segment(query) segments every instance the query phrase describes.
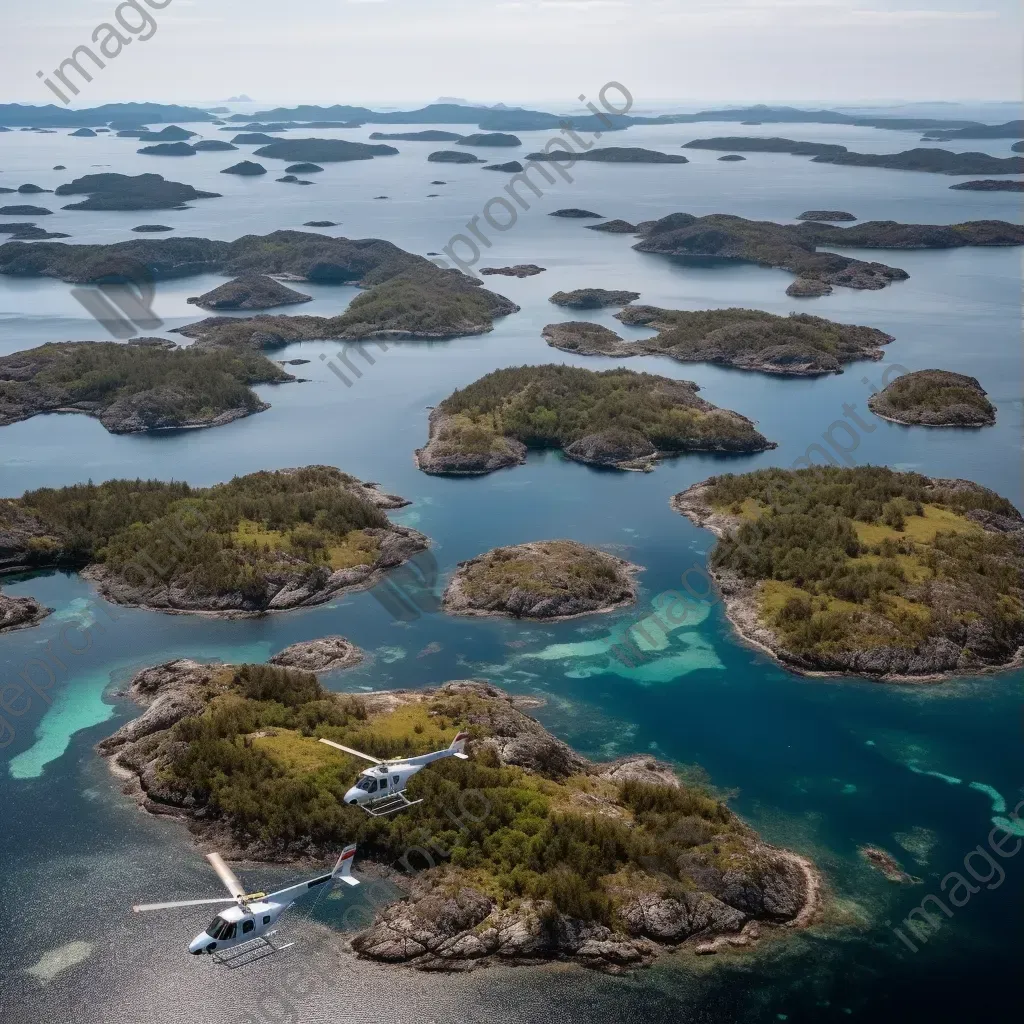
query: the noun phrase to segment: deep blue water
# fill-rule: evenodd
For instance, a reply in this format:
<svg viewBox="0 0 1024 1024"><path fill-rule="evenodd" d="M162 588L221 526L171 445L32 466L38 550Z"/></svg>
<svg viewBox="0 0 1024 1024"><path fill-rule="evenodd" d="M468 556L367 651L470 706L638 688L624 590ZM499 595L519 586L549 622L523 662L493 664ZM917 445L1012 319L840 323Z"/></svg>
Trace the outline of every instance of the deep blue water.
<svg viewBox="0 0 1024 1024"><path fill-rule="evenodd" d="M705 605L642 669L630 670L604 657L608 639L650 613L653 602L706 556L712 538L669 509L668 497L710 473L792 463L816 443L850 465L872 463L978 480L1021 504L1020 250L868 253L910 272L910 279L877 292L846 291L800 304L784 295L790 275L752 266L689 267L632 251L630 237L601 235L544 213L571 204L636 221L679 210L787 220L807 208L845 208L863 218L944 223L988 217L1021 220L1019 196L949 191L947 176L816 165L797 157L750 154L746 163L719 164L712 153L689 151L691 165L664 167L579 166L493 244L488 263L537 262L548 271L528 280L489 278L487 284L523 306L488 335L448 342L393 344L347 389L318 357L339 358L337 342L294 345L277 357L311 359L295 371L309 382L260 389L273 408L224 428L148 437L114 437L85 416L46 416L0 429L0 497L38 486L139 475L210 483L256 469L329 462L413 501L395 517L431 536L442 584L457 562L499 544L559 536L602 545L645 567L641 603L627 613L541 626L425 614L402 622L372 593L358 593L326 606L252 621L219 622L109 607L78 577L55 574L4 583L11 594L31 594L58 611L40 626L0 638L3 683L24 673L50 687L6 719L0 770L0 893L8 909L0 968L4 1020L161 1021L277 1019L558 1020L790 1021L968 1019L1015 1004L1010 982L1019 969L1024 856L1005 860L1005 882L979 892L916 954L901 945L886 923L897 922L989 835L999 796L1012 808L1022 797L1021 672L911 687L795 677L737 642L718 605ZM326 927L341 915L332 901L293 919L299 946L261 971L214 973L182 952L206 913L136 920L126 910L136 900L206 895L211 874L179 826L139 815L91 747L135 712L116 693L136 668L178 656L260 660L294 641L340 632L374 655L358 670L328 678L337 689L389 688L478 676L548 701L536 715L557 734L595 759L643 750L700 768L762 834L816 858L835 897L827 925L742 957L670 957L637 976L613 980L572 969L492 969L452 979L340 960ZM646 475L597 472L548 453L484 479L445 480L418 473L411 452L425 441L427 406L496 367L555 361L602 369L614 360L567 357L544 344L539 329L563 315L546 301L553 291L583 286L634 288L649 303L679 308L742 305L784 314L794 308L883 329L896 336L884 359L815 381L785 380L650 357L624 365L698 382L705 398L752 417L779 448L753 457L681 457ZM159 221L183 233L226 238L331 218L347 237L381 236L416 252L438 250L506 181L500 174L425 163L430 144L401 143L399 157L329 167L308 189L218 174L243 154L215 153L177 160L136 156L133 140L14 133L0 137L0 185L54 185L92 169L151 170L225 195L180 212L104 214L62 211L44 220L81 242L125 239L134 224ZM890 364L951 369L976 375L999 409L997 426L983 431L926 430L884 423L867 412L865 401ZM0 278L0 354L55 340L104 336L60 282ZM741 129L878 151L915 146L919 134L794 124ZM222 280L209 276L160 284L154 307L168 329L199 318L186 300ZM633 129L608 141L668 150L691 138L738 132L734 124ZM855 851L866 842L892 849L924 885L896 887L865 866ZM256 1007L292 967L310 981L290 1017L268 1017ZM300 312L337 312L356 289L300 286L315 296ZM68 943L68 966L48 981L25 970ZM1008 141L950 145L1006 155ZM37 661L59 657L52 686ZM521 133L527 150L544 144L543 133ZM592 317L627 334L608 310ZM40 195L32 200L57 210L63 201Z"/></svg>

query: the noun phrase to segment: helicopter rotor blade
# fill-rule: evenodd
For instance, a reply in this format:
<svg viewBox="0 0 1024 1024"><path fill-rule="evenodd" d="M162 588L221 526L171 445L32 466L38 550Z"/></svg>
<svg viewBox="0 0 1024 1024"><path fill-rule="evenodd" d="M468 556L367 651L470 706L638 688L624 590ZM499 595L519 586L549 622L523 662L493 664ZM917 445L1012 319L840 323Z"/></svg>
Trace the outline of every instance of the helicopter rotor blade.
<svg viewBox="0 0 1024 1024"><path fill-rule="evenodd" d="M340 744L328 739L321 738L320 742L349 754L379 765L385 763L380 759L376 758L354 749Z"/></svg>
<svg viewBox="0 0 1024 1024"><path fill-rule="evenodd" d="M210 904L222 904L234 902L231 898L219 897L218 898L178 901L136 905L132 907L133 912L137 913L142 912L154 911Z"/></svg>
<svg viewBox="0 0 1024 1024"><path fill-rule="evenodd" d="M235 874L230 869L219 854L214 852L206 855L208 860L227 889L236 900L240 900L246 895L246 891Z"/></svg>

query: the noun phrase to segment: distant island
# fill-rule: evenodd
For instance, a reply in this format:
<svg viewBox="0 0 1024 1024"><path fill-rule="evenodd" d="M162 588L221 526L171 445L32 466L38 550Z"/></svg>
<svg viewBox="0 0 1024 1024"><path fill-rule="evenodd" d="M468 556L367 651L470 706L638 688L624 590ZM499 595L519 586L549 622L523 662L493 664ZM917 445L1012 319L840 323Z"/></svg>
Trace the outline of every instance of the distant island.
<svg viewBox="0 0 1024 1024"><path fill-rule="evenodd" d="M447 397L429 415L429 443L416 453L418 467L427 473L446 475L480 475L525 462L527 449L562 449L569 459L612 469L650 469L656 460L692 451L757 452L774 447L747 418L698 398L696 383L618 369L596 372L564 365L514 367L495 371Z"/></svg>
<svg viewBox="0 0 1024 1024"><path fill-rule="evenodd" d="M265 309L284 305L308 302L312 297L296 291L265 275L248 275L223 284L202 295L188 298L188 303L212 310L244 310Z"/></svg>
<svg viewBox="0 0 1024 1024"><path fill-rule="evenodd" d="M525 169L519 161L510 161L505 163L486 165L483 169L513 174L521 172Z"/></svg>
<svg viewBox="0 0 1024 1024"><path fill-rule="evenodd" d="M683 148L751 152L786 153L811 156L814 162L960 175L989 174L1012 174L1024 172L1024 158L1001 158L978 152L958 153L932 148L918 148L897 153L869 154L852 152L840 145L796 141L782 138L736 137L720 137L694 140L684 144Z"/></svg>
<svg viewBox="0 0 1024 1024"><path fill-rule="evenodd" d="M989 489L965 480L934 479L881 467L814 467L801 470L767 469L745 474L712 477L674 496L672 507L719 537L710 565L732 621L742 637L798 672L861 675L889 681L936 679L1019 665L1024 635L1024 518L1011 503Z"/></svg>
<svg viewBox="0 0 1024 1024"><path fill-rule="evenodd" d="M166 142L140 148L137 152L142 155L163 156L192 156L196 155L196 151L193 146L185 142Z"/></svg>
<svg viewBox="0 0 1024 1024"><path fill-rule="evenodd" d="M856 216L846 211L824 210L810 210L799 214L796 219L803 221L830 222L852 222L857 220Z"/></svg>
<svg viewBox="0 0 1024 1024"><path fill-rule="evenodd" d="M698 217L683 212L636 226L643 239L633 247L639 251L691 259L732 259L785 269L798 277L787 294L827 294L837 285L858 289L878 289L910 276L901 269L827 252L818 252L816 246L907 249L926 248L952 248L971 245L1024 245L1024 227L1001 221L987 220L948 225L906 225L891 221L871 221L844 228L811 221L787 225L720 214Z"/></svg>
<svg viewBox="0 0 1024 1024"><path fill-rule="evenodd" d="M964 139L1000 139L1005 138L1024 139L1024 120L1012 120L1002 124L992 125L974 125L960 128L940 129L929 129L923 141L950 141Z"/></svg>
<svg viewBox="0 0 1024 1024"><path fill-rule="evenodd" d="M578 208L566 208L554 211L548 216L559 217L569 219L603 219L603 215Z"/></svg>
<svg viewBox="0 0 1024 1024"><path fill-rule="evenodd" d="M495 133L480 133L459 137L457 140L459 145L476 146L516 147L522 145L521 141L516 135L499 132Z"/></svg>
<svg viewBox="0 0 1024 1024"><path fill-rule="evenodd" d="M566 961L614 973L651 964L661 952L687 944L697 955L753 945L769 930L807 926L824 904L823 879L810 860L766 843L709 790L681 781L674 766L641 754L608 763L589 762L523 712L542 702L508 695L484 681L452 682L436 688L351 695L326 691L312 673L264 665L207 665L183 659L144 670L131 679L129 695L146 710L97 746L144 809L183 821L198 841L240 858L276 861L327 857L345 843L358 842L365 864L391 864L408 853L411 826L427 835L451 836L443 862L408 879L395 872L398 900L380 908L369 928L355 935L350 946L357 956L390 964L451 971L490 961L506 964ZM409 798L422 801L406 814L377 819L341 802L338 779L355 779L364 764L317 741L322 737L383 757L409 756L446 747L459 732L468 732L467 760L444 759L410 780ZM484 808L473 807L473 827L457 830L444 814L452 792L487 792ZM507 871L509 851L515 851L515 873ZM246 798L258 786L260 800Z"/></svg>
<svg viewBox="0 0 1024 1024"><path fill-rule="evenodd" d="M976 427L994 425L996 411L977 379L970 376L943 370L921 370L901 375L880 391L869 397L868 406L875 414L898 423L935 426Z"/></svg>
<svg viewBox="0 0 1024 1024"><path fill-rule="evenodd" d="M812 376L842 372L842 365L860 359L882 359L881 347L893 341L892 336L873 328L842 324L800 313L783 317L761 311L735 308L694 311L665 310L656 307L628 305L615 316L625 324L653 327L660 332L655 338L626 342L613 331L597 324L577 323L553 324L544 328L543 335L551 346L579 354L613 356L664 355L682 362L710 362L746 370L788 376Z"/></svg>
<svg viewBox="0 0 1024 1024"><path fill-rule="evenodd" d="M516 265L503 267L485 267L480 270L480 274L485 276L492 275L498 275L519 278L524 278L536 275L545 271L547 269L534 264L520 264Z"/></svg>
<svg viewBox="0 0 1024 1024"><path fill-rule="evenodd" d="M87 199L64 207L73 210L110 211L131 210L174 210L187 209L186 203L198 199L218 198L220 194L196 190L192 186L166 180L159 174L144 174L133 176L105 172L85 175L57 188L54 193L59 196L86 195Z"/></svg>
<svg viewBox="0 0 1024 1024"><path fill-rule="evenodd" d="M383 511L409 504L332 467L314 466L297 469L255 473L204 489L179 482L120 480L27 492L22 498L0 502L0 522L6 564L30 568L76 569L95 584L104 598L120 604L176 613L198 613L223 618L256 615L322 603L346 591L373 584L388 570L427 548L427 539L416 531L390 523Z"/></svg>
<svg viewBox="0 0 1024 1024"><path fill-rule="evenodd" d="M1024 192L1024 180L998 179L983 179L956 183L948 187L954 190Z"/></svg>
<svg viewBox="0 0 1024 1024"><path fill-rule="evenodd" d="M447 132L439 130L426 130L415 132L404 132L390 133L374 132L369 136L371 140L409 141L438 142L455 142L460 140L461 136L457 133Z"/></svg>
<svg viewBox="0 0 1024 1024"><path fill-rule="evenodd" d="M459 564L442 597L443 608L450 614L495 615L548 621L613 610L635 602L637 590L634 577L640 567L595 548L568 540L552 540L498 548Z"/></svg>
<svg viewBox="0 0 1024 1024"><path fill-rule="evenodd" d="M570 153L556 149L549 151L529 153L526 159L532 161L588 161L592 162L662 164L684 164L689 162L686 157L676 154L668 154L636 147L603 147L582 152Z"/></svg>
<svg viewBox="0 0 1024 1024"><path fill-rule="evenodd" d="M257 352L174 348L173 343L159 339L163 344L99 342L74 342L52 343L0 357L0 427L44 413L80 413L94 417L111 433L123 434L155 430L219 426L269 408L252 390L254 385L294 381L294 377Z"/></svg>
<svg viewBox="0 0 1024 1024"><path fill-rule="evenodd" d="M371 159L378 156L396 155L399 151L391 146L380 144L374 145L334 139L318 139L314 138L298 139L290 139L273 141L254 151L255 156L293 161L308 161L320 163Z"/></svg>
<svg viewBox="0 0 1024 1024"><path fill-rule="evenodd" d="M584 288L569 292L559 291L553 294L548 300L554 304L575 309L593 309L611 306L622 306L639 298L641 294L637 292L618 290L611 290L599 288Z"/></svg>
<svg viewBox="0 0 1024 1024"><path fill-rule="evenodd" d="M222 170L221 173L243 176L259 176L267 173L267 169L257 162L245 160Z"/></svg>
<svg viewBox="0 0 1024 1024"><path fill-rule="evenodd" d="M427 158L428 162L443 163L461 164L478 163L484 163L487 162L467 152L448 150L441 150L429 154Z"/></svg>
<svg viewBox="0 0 1024 1024"><path fill-rule="evenodd" d="M613 219L598 224L588 225L584 225L587 229L600 232L604 232L616 234L636 234L638 230L638 226L621 219Z"/></svg>

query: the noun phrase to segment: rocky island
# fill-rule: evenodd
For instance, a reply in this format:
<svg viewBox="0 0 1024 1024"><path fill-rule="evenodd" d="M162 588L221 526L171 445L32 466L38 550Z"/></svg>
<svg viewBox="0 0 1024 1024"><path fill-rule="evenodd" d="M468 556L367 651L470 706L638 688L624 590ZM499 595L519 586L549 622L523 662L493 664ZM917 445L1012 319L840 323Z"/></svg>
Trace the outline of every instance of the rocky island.
<svg viewBox="0 0 1024 1024"><path fill-rule="evenodd" d="M1024 180L1018 179L981 179L957 183L948 187L954 190L960 190L994 192L1024 192Z"/></svg>
<svg viewBox="0 0 1024 1024"><path fill-rule="evenodd" d="M443 400L429 415L429 443L415 453L419 468L430 474L478 475L525 462L527 449L558 448L572 460L613 469L649 469L656 460L690 451L755 452L774 447L747 418L697 398L697 384L619 369L597 372L561 365L513 367L494 371Z"/></svg>
<svg viewBox="0 0 1024 1024"><path fill-rule="evenodd" d="M524 278L538 275L547 269L534 264L520 264L506 267L488 267L480 269L480 274L485 276L492 275L497 275Z"/></svg>
<svg viewBox="0 0 1024 1024"><path fill-rule="evenodd" d="M713 953L724 945L749 946L770 930L805 926L815 919L823 904L823 879L809 859L767 844L711 791L682 782L671 765L640 755L602 764L586 760L521 710L534 705L481 681L460 681L429 689L345 695L323 690L312 673L261 665L208 665L181 659L142 671L130 683L129 694L145 711L97 746L145 810L181 820L198 840L233 856L280 862L333 856L342 845L357 841L365 871L386 873L403 897L380 911L350 943L358 957L426 969L463 969L493 962L535 964L559 959L614 973L651 964L661 952L688 944L698 953ZM341 802L338 779L355 778L363 764L317 741L321 736L388 758L446 747L459 731L468 732L467 760L445 759L413 777L408 792L421 802L403 815L375 819ZM407 858L410 830L446 840L422 865ZM486 792L484 807L473 806L473 828L458 827L459 793ZM244 799L259 779L260 801ZM406 856L407 874L388 870Z"/></svg>
<svg viewBox="0 0 1024 1024"><path fill-rule="evenodd" d="M0 634L36 625L52 613L53 609L42 606L36 599L29 597L12 597L0 591Z"/></svg>
<svg viewBox="0 0 1024 1024"><path fill-rule="evenodd" d="M796 219L802 221L831 222L852 222L857 220L856 216L846 211L826 210L809 210L800 214Z"/></svg>
<svg viewBox="0 0 1024 1024"><path fill-rule="evenodd" d="M222 170L221 173L230 174L241 176L259 176L267 173L267 169L257 162L245 160Z"/></svg>
<svg viewBox="0 0 1024 1024"><path fill-rule="evenodd" d="M942 370L921 370L901 375L880 391L869 397L868 406L878 416L897 423L933 426L975 427L994 425L996 409L988 399L985 391L975 377Z"/></svg>
<svg viewBox="0 0 1024 1024"><path fill-rule="evenodd" d="M217 198L220 194L196 190L192 186L166 180L159 174L145 174L130 176L114 173L99 173L85 175L57 188L56 196L87 195L85 200L68 205L64 209L100 211L151 210L176 210L187 209L186 203L198 199Z"/></svg>
<svg viewBox="0 0 1024 1024"><path fill-rule="evenodd" d="M290 645L269 659L268 664L298 669L305 672L324 673L343 670L360 663L365 657L364 653L350 641L343 637L332 635Z"/></svg>
<svg viewBox="0 0 1024 1024"><path fill-rule="evenodd" d="M836 284L857 289L879 289L910 276L901 269L818 250L816 246L906 249L947 248L975 245L1024 245L1024 227L1003 221L983 220L950 225L910 225L887 221L872 221L845 228L811 221L792 226L720 214L697 217L682 212L638 225L642 240L633 247L639 251L686 259L734 259L787 270L798 276L790 294L828 294Z"/></svg>
<svg viewBox="0 0 1024 1024"><path fill-rule="evenodd" d="M595 231L616 234L636 234L638 229L636 225L622 219L613 219L594 225L584 225L587 229Z"/></svg>
<svg viewBox="0 0 1024 1024"><path fill-rule="evenodd" d="M347 591L375 584L386 571L427 548L427 539L416 531L391 523L383 512L409 503L328 466L312 466L306 468L249 474L212 487L194 488L182 482L120 480L27 492L21 499L0 501L0 564L81 571L110 602L168 612L204 614L224 618L247 617L323 603Z"/></svg>
<svg viewBox="0 0 1024 1024"><path fill-rule="evenodd" d="M428 162L459 164L484 163L487 162L470 153L450 150L443 150L430 153L427 158Z"/></svg>
<svg viewBox="0 0 1024 1024"><path fill-rule="evenodd" d="M578 208L566 208L551 212L549 216L571 219L602 219L604 215Z"/></svg>
<svg viewBox="0 0 1024 1024"><path fill-rule="evenodd" d="M109 432L118 434L160 430L219 426L270 408L251 389L256 385L295 381L294 377L258 352L175 348L173 343L161 338L162 344L150 345L107 342L58 342L0 357L0 427L46 413L79 413L95 417Z"/></svg>
<svg viewBox="0 0 1024 1024"><path fill-rule="evenodd" d="M423 130L423 131L389 133L374 132L369 136L371 140L406 141L445 142L457 142L463 137L456 133L439 130Z"/></svg>
<svg viewBox="0 0 1024 1024"><path fill-rule="evenodd" d="M881 347L893 341L892 336L873 328L842 324L802 313L783 317L757 310L723 309L680 311L629 305L614 316L625 324L657 328L657 337L626 342L612 330L596 324L571 322L546 326L541 334L554 347L579 354L625 357L636 355L665 355L682 362L710 362L759 372L789 376L814 376L829 373L841 373L843 364L860 359L882 359Z"/></svg>
<svg viewBox="0 0 1024 1024"><path fill-rule="evenodd" d="M570 292L558 291L551 296L549 301L560 306L576 309L594 309L612 306L622 306L639 298L641 293L621 290L611 290L599 288L582 288Z"/></svg>
<svg viewBox="0 0 1024 1024"><path fill-rule="evenodd" d="M193 146L185 142L166 142L140 148L137 152L142 155L161 156L191 156L196 155L196 151Z"/></svg>
<svg viewBox="0 0 1024 1024"><path fill-rule="evenodd" d="M1024 639L1024 518L1010 502L988 489L966 480L938 479L873 466L850 468L816 466L800 470L766 469L747 474L712 477L674 496L671 507L720 538L709 563L731 620L742 637L794 671L809 674L858 675L885 681L922 681L1019 666Z"/></svg>
<svg viewBox="0 0 1024 1024"><path fill-rule="evenodd" d="M598 612L610 611L635 602L637 589L634 578L640 567L595 548L567 540L533 542L498 548L460 564L441 597L444 610L451 614L507 616L543 620L567 619Z"/></svg>
<svg viewBox="0 0 1024 1024"><path fill-rule="evenodd" d="M312 297L296 291L265 275L248 275L223 284L200 296L194 296L187 299L188 303L212 310L249 310L264 309L310 301Z"/></svg>
<svg viewBox="0 0 1024 1024"><path fill-rule="evenodd" d="M512 134L497 132L490 133L478 133L460 137L457 140L458 144L468 146L518 147L522 145L521 139Z"/></svg>
<svg viewBox="0 0 1024 1024"><path fill-rule="evenodd" d="M524 170L523 165L518 161L511 161L501 164L492 164L484 166L482 169L496 171L504 173L518 173Z"/></svg>

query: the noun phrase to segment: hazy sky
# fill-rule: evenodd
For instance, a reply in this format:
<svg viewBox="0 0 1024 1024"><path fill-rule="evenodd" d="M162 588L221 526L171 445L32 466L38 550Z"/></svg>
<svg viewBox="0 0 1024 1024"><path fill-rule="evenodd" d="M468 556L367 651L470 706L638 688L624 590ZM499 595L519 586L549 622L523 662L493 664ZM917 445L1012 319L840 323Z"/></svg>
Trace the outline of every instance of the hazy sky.
<svg viewBox="0 0 1024 1024"><path fill-rule="evenodd" d="M452 95L490 102L574 101L581 92L591 96L609 79L626 83L640 105L658 100L839 102L878 99L1017 99L1022 93L1021 0L289 0L151 0L163 10L147 9L145 0L131 0L146 8L157 26L147 41L137 37L84 84L75 106L129 100L210 101L245 92L259 102L400 103ZM115 21L116 0L1 0L4 60L0 65L0 102L47 103L55 99L36 76L38 69L49 73L80 44L90 45L98 24ZM143 26L130 4L120 6L128 25Z"/></svg>

